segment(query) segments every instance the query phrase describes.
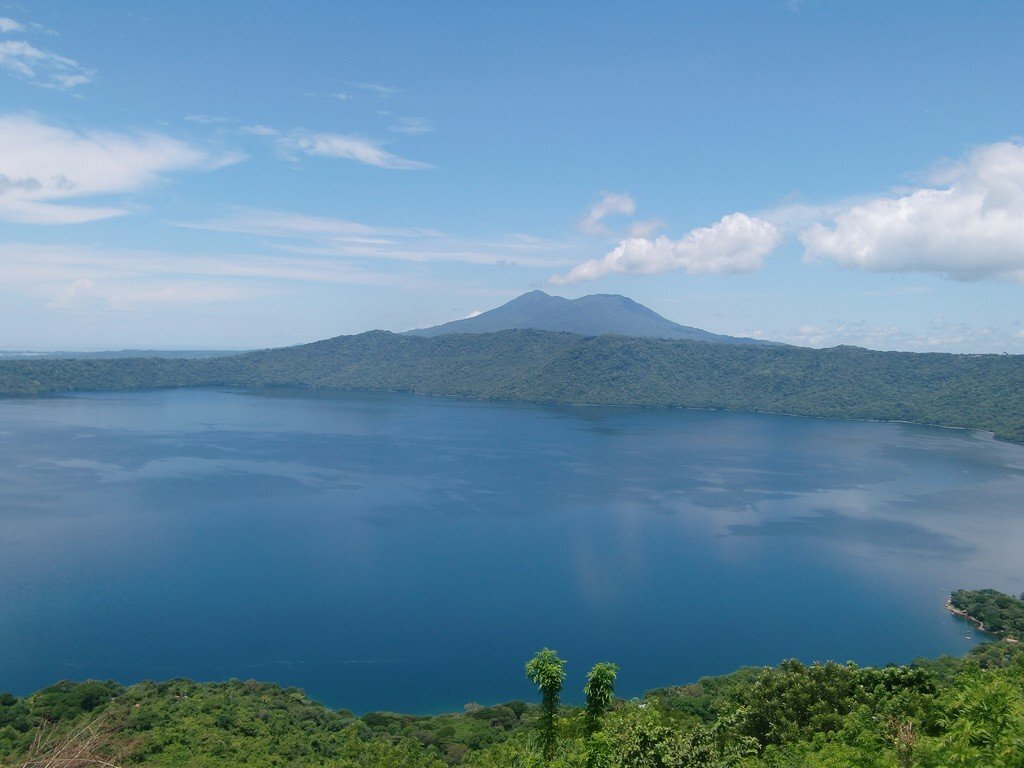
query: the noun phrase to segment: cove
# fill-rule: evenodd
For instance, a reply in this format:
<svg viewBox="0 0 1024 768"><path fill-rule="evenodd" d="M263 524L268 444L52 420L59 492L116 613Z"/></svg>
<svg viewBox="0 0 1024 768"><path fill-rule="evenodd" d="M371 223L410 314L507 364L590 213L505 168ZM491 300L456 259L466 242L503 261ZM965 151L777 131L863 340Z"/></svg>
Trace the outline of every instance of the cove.
<svg viewBox="0 0 1024 768"><path fill-rule="evenodd" d="M979 639L971 627L942 610L947 590L991 586L1014 594L1024 590L1019 554L1024 544L1024 447L996 441L984 433L901 424L830 421L757 414L497 403L399 394L180 390L0 400L0 689L23 694L62 679L254 678L298 686L329 706L428 713L534 696L521 666L540 646L554 647L569 661L568 699L578 699L586 670L598 660L620 664L620 696L787 658L881 664L968 650Z"/></svg>

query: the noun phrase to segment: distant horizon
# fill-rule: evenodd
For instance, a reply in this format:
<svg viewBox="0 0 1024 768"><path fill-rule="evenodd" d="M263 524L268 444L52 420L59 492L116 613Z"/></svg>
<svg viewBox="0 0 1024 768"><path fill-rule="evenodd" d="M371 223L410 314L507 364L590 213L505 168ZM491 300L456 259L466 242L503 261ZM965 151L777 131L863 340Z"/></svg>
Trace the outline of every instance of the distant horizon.
<svg viewBox="0 0 1024 768"><path fill-rule="evenodd" d="M37 356L66 353L71 354L86 354L153 351L154 352L222 352L231 354L301 345L336 337L358 335L365 333L382 332L403 334L434 327L467 318L454 318L431 326L398 330L379 328L369 328L356 332L298 341L289 344L253 346L242 348L230 348L194 345L188 346L167 346L145 345L126 347L39 349L0 349L0 358L7 356ZM607 293L588 294L570 299L564 296L539 289L534 289L514 298L520 298L531 293L539 292L551 297L564 298L573 301L590 296L607 296L623 298L639 304L636 300L623 294ZM790 346L801 346L813 349L825 349L838 346L859 346L874 351L909 351L907 350L886 349L846 343L823 346L793 344ZM980 352L968 350L951 354L991 354L1002 355L1023 353L995 352ZM908 350L923 353L950 353L943 350ZM499 307L491 307L484 311L473 313L472 317ZM713 329L701 328L697 330L719 333ZM768 341L777 341L772 339L764 339ZM673 322L680 322L665 318Z"/></svg>

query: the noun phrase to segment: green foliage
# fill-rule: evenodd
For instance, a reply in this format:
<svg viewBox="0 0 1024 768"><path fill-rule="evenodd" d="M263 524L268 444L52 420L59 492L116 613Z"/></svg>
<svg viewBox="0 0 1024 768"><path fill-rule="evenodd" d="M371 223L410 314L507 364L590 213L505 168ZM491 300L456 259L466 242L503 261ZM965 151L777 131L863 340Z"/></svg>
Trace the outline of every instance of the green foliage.
<svg viewBox="0 0 1024 768"><path fill-rule="evenodd" d="M586 700L584 716L585 720L584 731L586 736L591 736L600 729L603 716L613 701L615 679L618 671L618 665L607 662L600 662L594 666L588 674L587 681L584 687Z"/></svg>
<svg viewBox="0 0 1024 768"><path fill-rule="evenodd" d="M914 696L930 696L935 691L931 676L924 670L905 667L859 669L855 664L817 663L807 666L796 660L787 660L774 669L765 669L753 684L736 690L735 709L743 713L741 731L764 747L808 740L817 735L836 733L844 728L848 716L862 705L871 704L875 710L897 699L906 700L906 707L916 706ZM898 717L906 714L899 710Z"/></svg>
<svg viewBox="0 0 1024 768"><path fill-rule="evenodd" d="M1008 667L1018 659L1024 657L1024 648L1020 642L1002 641L983 643L971 649L968 655L969 659L978 664L981 668L1000 667Z"/></svg>
<svg viewBox="0 0 1024 768"><path fill-rule="evenodd" d="M929 764L954 767L981 766L988 768L1021 768L1024 764L1024 667L1018 664L1007 670L986 674L978 668L968 668L957 685L944 692L941 702L943 713L940 721L946 731L937 739L937 748Z"/></svg>
<svg viewBox="0 0 1024 768"><path fill-rule="evenodd" d="M50 722L74 719L81 715L105 705L123 692L124 686L109 680L104 682L98 681L89 681L81 683L63 681L33 694L28 700L29 710L34 718Z"/></svg>
<svg viewBox="0 0 1024 768"><path fill-rule="evenodd" d="M538 726L543 755L548 761L554 757L557 741L557 728L556 721L561 691L565 676L565 663L552 649L544 648L525 664L526 675L538 688L541 694L541 710Z"/></svg>
<svg viewBox="0 0 1024 768"><path fill-rule="evenodd" d="M952 593L950 600L952 607L983 624L984 630L1003 638L1024 639L1024 600L1005 594L993 589L959 590Z"/></svg>
<svg viewBox="0 0 1024 768"><path fill-rule="evenodd" d="M429 717L376 711L358 718L346 710L332 711L308 699L301 690L256 682L197 683L181 679L123 687L110 681L62 682L23 698L0 693L0 766L59 765L58 754L76 753L103 763L127 766L225 768L285 766L339 768L689 768L1024 768L1024 655L983 666L974 658L917 660L912 665L862 669L853 664L784 662L775 668L747 669L688 685L651 691L642 700L623 702L614 699L615 664L597 664L588 676L586 709L559 706L566 664L554 651L545 648L526 664L527 674L541 692L541 707L519 701L491 706L467 705L464 712Z"/></svg>
<svg viewBox="0 0 1024 768"><path fill-rule="evenodd" d="M593 337L528 329L484 334L458 334L424 338L377 331L298 346L211 359L18 360L0 362L0 395L25 395L78 390L109 390L205 386L386 390L542 402L685 407L785 413L819 417L894 420L989 430L1005 439L1024 442L1024 356L879 352L847 346L821 350L784 346L737 345L605 335Z"/></svg>

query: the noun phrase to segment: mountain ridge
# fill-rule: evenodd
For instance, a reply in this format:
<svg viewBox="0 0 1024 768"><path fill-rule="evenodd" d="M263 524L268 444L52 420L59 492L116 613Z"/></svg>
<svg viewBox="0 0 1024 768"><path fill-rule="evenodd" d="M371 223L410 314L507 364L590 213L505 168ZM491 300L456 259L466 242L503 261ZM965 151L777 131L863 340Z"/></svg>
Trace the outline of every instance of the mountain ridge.
<svg viewBox="0 0 1024 768"><path fill-rule="evenodd" d="M492 333L509 330L535 330L572 333L584 336L597 336L611 334L631 337L705 341L710 343L768 345L777 343L758 339L719 334L673 322L647 307L625 296L617 294L593 294L574 299L550 295L540 290L534 290L513 299L505 304L474 316L444 323L434 326L406 331L404 335L431 337L459 333Z"/></svg>

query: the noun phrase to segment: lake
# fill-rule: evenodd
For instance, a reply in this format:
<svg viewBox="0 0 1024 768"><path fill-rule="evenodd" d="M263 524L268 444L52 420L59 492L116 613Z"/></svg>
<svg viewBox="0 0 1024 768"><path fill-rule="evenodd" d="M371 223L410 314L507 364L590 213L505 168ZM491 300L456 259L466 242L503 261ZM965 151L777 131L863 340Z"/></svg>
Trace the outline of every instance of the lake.
<svg viewBox="0 0 1024 768"><path fill-rule="evenodd" d="M984 433L917 426L684 410L543 406L389 394L182 390L0 400L0 689L23 694L61 679L257 678L300 687L329 706L429 713L519 698L536 699L522 665L542 645L557 649L568 661L567 699L578 702L586 670L598 660L618 662L622 695L791 657L876 664L968 650L979 638L942 608L948 589L987 587L1022 592L1024 447L995 441Z"/></svg>

